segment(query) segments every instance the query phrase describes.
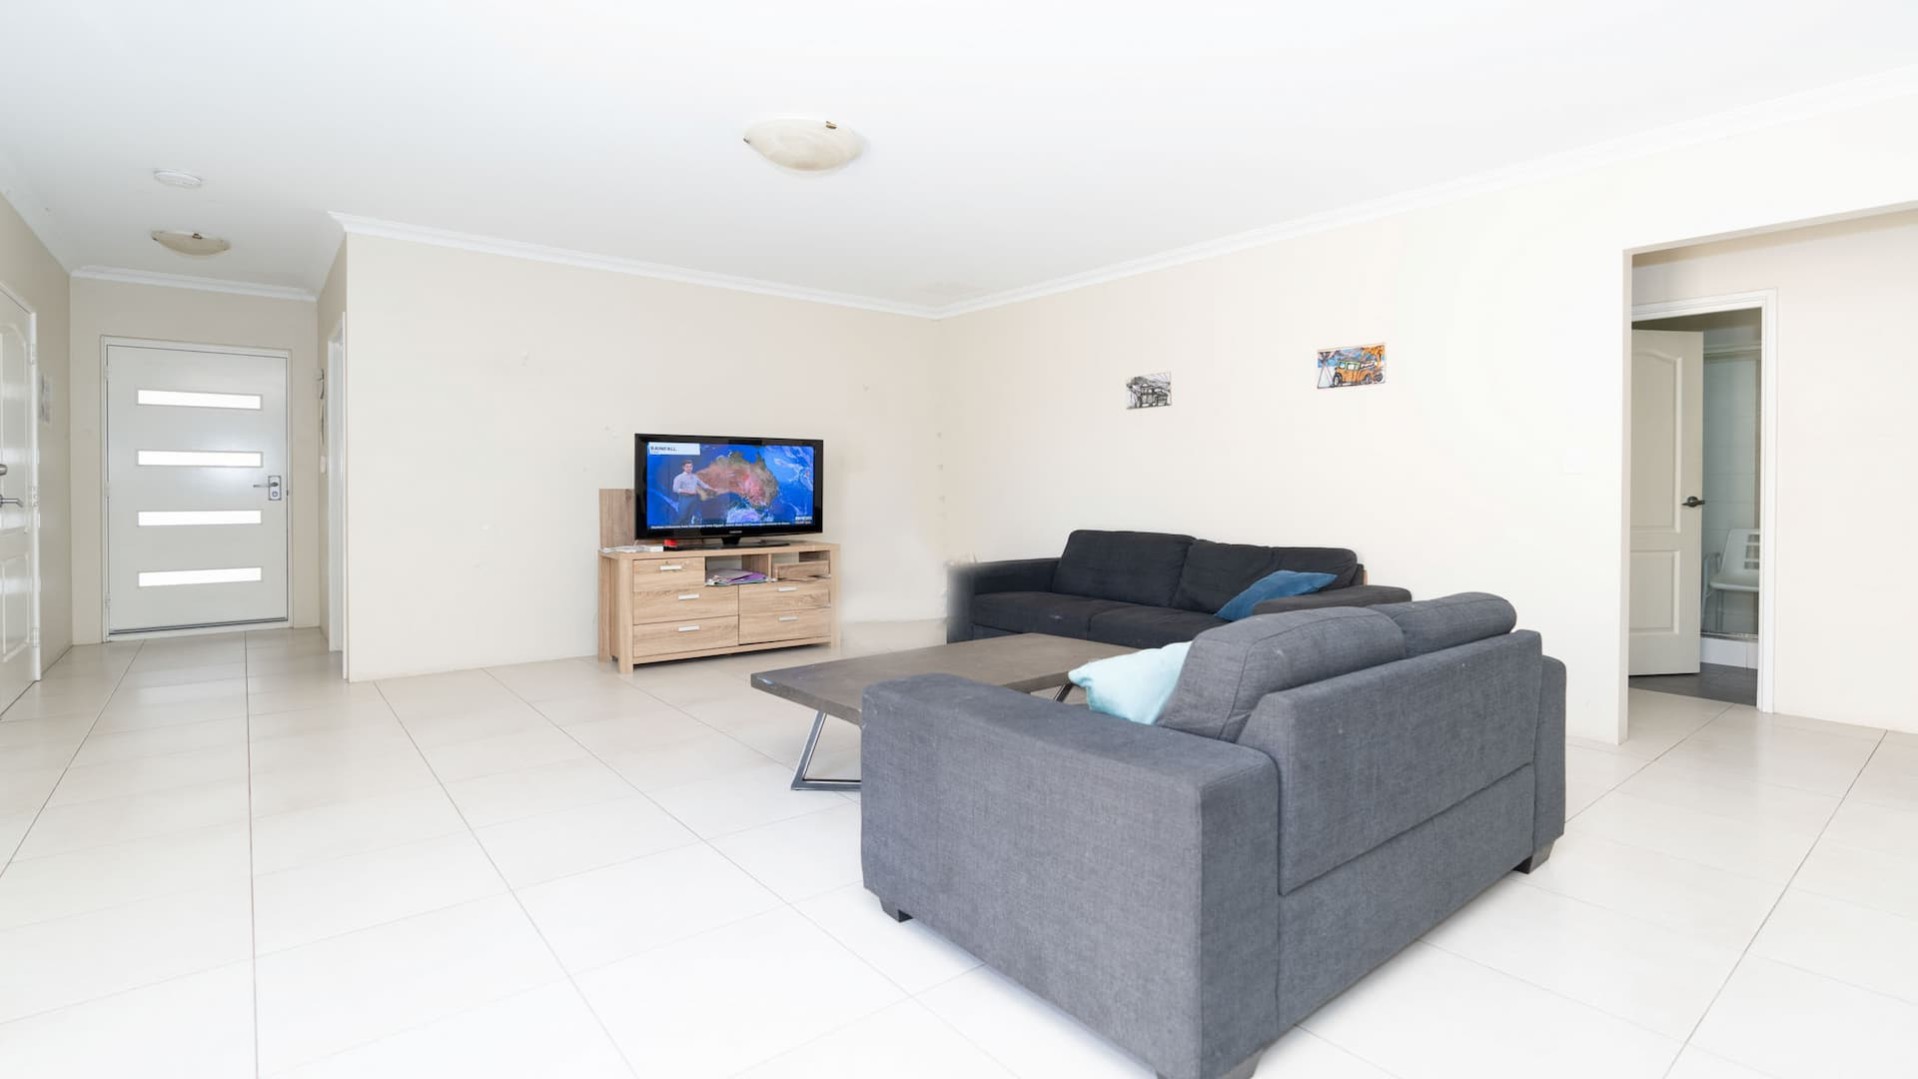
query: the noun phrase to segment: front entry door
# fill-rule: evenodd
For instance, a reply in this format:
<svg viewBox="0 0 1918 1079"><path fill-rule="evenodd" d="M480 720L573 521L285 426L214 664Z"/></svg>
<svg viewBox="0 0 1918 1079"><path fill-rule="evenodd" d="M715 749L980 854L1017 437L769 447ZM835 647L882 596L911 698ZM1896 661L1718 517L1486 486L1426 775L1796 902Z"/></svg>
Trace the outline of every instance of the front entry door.
<svg viewBox="0 0 1918 1079"><path fill-rule="evenodd" d="M1634 330L1632 354L1628 669L1631 675L1696 673L1700 670L1703 438L1703 334L1695 332Z"/></svg>
<svg viewBox="0 0 1918 1079"><path fill-rule="evenodd" d="M287 354L117 343L107 346L107 625L110 633L285 620L288 615Z"/></svg>
<svg viewBox="0 0 1918 1079"><path fill-rule="evenodd" d="M37 521L36 460L37 444L33 316L9 295L0 290L0 709L13 702L39 676L38 635Z"/></svg>

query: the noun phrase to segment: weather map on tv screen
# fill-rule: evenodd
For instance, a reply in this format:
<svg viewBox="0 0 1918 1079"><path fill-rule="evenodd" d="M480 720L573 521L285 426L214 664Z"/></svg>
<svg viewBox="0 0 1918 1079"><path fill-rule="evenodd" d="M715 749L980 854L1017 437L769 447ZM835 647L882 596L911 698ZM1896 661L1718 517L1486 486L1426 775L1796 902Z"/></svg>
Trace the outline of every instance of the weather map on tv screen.
<svg viewBox="0 0 1918 1079"><path fill-rule="evenodd" d="M670 441L645 442L646 480L644 523L650 529L695 528L807 528L814 524L816 446L799 444L755 444Z"/></svg>

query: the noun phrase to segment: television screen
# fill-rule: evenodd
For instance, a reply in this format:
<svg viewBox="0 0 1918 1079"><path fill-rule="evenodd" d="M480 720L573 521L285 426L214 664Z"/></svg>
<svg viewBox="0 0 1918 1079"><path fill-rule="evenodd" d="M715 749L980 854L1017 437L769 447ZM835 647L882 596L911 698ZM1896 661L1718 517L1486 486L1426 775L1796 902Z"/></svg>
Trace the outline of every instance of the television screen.
<svg viewBox="0 0 1918 1079"><path fill-rule="evenodd" d="M820 488L821 442L814 440L639 435L636 447L636 486L639 496L638 532L643 536L700 535L742 535L748 533L804 533L821 531Z"/></svg>

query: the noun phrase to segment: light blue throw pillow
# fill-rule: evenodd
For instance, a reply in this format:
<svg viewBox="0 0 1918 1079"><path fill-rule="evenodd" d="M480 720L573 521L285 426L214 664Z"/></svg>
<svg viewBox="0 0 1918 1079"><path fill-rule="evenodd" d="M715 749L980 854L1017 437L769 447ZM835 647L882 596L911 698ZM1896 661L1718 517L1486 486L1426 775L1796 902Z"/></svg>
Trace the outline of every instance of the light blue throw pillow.
<svg viewBox="0 0 1918 1079"><path fill-rule="evenodd" d="M1069 672L1069 681L1085 690L1090 709L1141 724L1155 723L1173 692L1190 646L1188 641L1087 663Z"/></svg>
<svg viewBox="0 0 1918 1079"><path fill-rule="evenodd" d="M1315 593L1338 578L1334 574L1290 571L1279 570L1259 579L1225 604L1216 613L1219 618L1228 621L1236 621L1252 615L1256 604L1270 599Z"/></svg>

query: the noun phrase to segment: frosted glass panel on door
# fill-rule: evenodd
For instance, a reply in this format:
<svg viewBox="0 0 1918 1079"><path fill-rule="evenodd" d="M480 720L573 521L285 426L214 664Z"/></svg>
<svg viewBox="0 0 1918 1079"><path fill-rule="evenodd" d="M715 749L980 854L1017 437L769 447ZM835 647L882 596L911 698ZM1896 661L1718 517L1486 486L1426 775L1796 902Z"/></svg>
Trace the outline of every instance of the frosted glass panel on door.
<svg viewBox="0 0 1918 1079"><path fill-rule="evenodd" d="M136 403L140 405L242 409L259 410L262 406L262 396L255 394L240 394L141 389L137 392Z"/></svg>
<svg viewBox="0 0 1918 1079"><path fill-rule="evenodd" d="M137 515L137 524L141 527L165 527L231 525L259 525L262 521L262 512L255 510L216 510L212 511L140 511Z"/></svg>
<svg viewBox="0 0 1918 1079"><path fill-rule="evenodd" d="M143 588L150 587L259 582L262 578L262 569L258 567L232 568L139 572L138 585Z"/></svg>
<svg viewBox="0 0 1918 1079"><path fill-rule="evenodd" d="M259 452L139 450L137 454L137 464L144 466L175 467L216 467L261 468L264 456Z"/></svg>

